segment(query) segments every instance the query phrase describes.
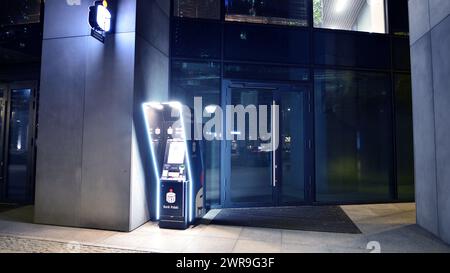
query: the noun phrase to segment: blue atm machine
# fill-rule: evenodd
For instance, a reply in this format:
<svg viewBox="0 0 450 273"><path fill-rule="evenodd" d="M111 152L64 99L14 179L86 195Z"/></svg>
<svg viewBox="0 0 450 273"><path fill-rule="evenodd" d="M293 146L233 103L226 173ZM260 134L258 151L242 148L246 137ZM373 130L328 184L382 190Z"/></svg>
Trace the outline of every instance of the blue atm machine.
<svg viewBox="0 0 450 273"><path fill-rule="evenodd" d="M151 148L152 164L151 168L156 181L156 205L156 216L159 221L160 228L181 229L186 229L205 213L204 198L204 170L202 154L202 142L194 140L194 124L190 114L181 104L176 102L162 103L151 102L143 104L143 108Z"/></svg>

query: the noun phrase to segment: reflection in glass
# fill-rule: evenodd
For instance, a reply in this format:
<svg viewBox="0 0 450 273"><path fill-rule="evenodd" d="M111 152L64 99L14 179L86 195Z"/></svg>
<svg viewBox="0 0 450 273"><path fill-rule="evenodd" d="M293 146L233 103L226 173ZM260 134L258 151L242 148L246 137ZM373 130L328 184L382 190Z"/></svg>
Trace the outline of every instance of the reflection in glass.
<svg viewBox="0 0 450 273"><path fill-rule="evenodd" d="M28 165L29 151L28 147L30 139L30 113L31 89L19 89L17 90L11 90L11 101L9 137L8 165L7 169L8 183L8 189L7 194L9 200L25 201L29 197L27 192L28 174Z"/></svg>
<svg viewBox="0 0 450 273"><path fill-rule="evenodd" d="M396 119L396 142L397 164L397 179L398 199L408 201L414 200L414 163L413 140L412 95L411 76L407 74L396 74L394 78L395 82Z"/></svg>
<svg viewBox="0 0 450 273"><path fill-rule="evenodd" d="M210 19L220 19L220 12L221 0L174 0L173 4L174 16L179 17L197 18Z"/></svg>
<svg viewBox="0 0 450 273"><path fill-rule="evenodd" d="M390 29L390 33L401 36L409 36L409 27L408 0L388 0L389 25Z"/></svg>
<svg viewBox="0 0 450 273"><path fill-rule="evenodd" d="M205 110L212 109L212 105L220 105L221 101L220 90L221 90L220 67L219 63L209 62L191 62L173 61L172 66L171 95L171 99L179 101L191 107L194 107L194 97L201 97L203 101L203 108L209 107ZM203 155L205 167L206 198L207 206L220 204L220 141L203 141L204 149ZM210 120L205 118L203 121L204 123Z"/></svg>
<svg viewBox="0 0 450 273"><path fill-rule="evenodd" d="M392 106L390 80L388 74L350 71L318 70L314 74L315 94L315 126L316 166L316 197L318 201L376 201L389 200L391 196L390 188L392 175L393 158L392 151Z"/></svg>
<svg viewBox="0 0 450 273"><path fill-rule="evenodd" d="M225 21L247 22L251 23L266 24L289 25L294 26L308 26L308 17L307 0L229 0L225 0L225 6L226 12L225 17Z"/></svg>
<svg viewBox="0 0 450 273"><path fill-rule="evenodd" d="M379 33L386 33L385 14L385 7L384 0L313 0L313 7L314 27L321 28L336 29L357 31Z"/></svg>
<svg viewBox="0 0 450 273"><path fill-rule="evenodd" d="M200 22L189 20L178 19L176 20L172 20L172 49L171 54L175 57L211 59L218 59L221 55L221 25L217 22L212 21L206 22Z"/></svg>
<svg viewBox="0 0 450 273"><path fill-rule="evenodd" d="M258 80L293 81L309 81L309 69L289 66L256 65L250 64L225 64L224 71L224 77L231 79L251 79Z"/></svg>
<svg viewBox="0 0 450 273"><path fill-rule="evenodd" d="M237 117L235 114L234 128L235 140L231 142L231 159L230 188L230 200L234 203L259 203L272 204L272 151L263 148L267 143L256 137L250 138L249 114L247 114L245 119L247 125L244 132L239 131ZM269 110L273 102L273 94L271 90L248 89L232 88L231 105L241 105L245 107L252 105L257 107L265 105ZM267 132L271 132L271 114L267 113L267 123L265 128L269 128ZM237 135L245 134L245 140L238 140ZM258 128L263 125L258 123Z"/></svg>
<svg viewBox="0 0 450 273"><path fill-rule="evenodd" d="M304 112L303 106L305 93L303 92L284 92L281 96L281 139L281 161L282 165L281 184L281 202L286 203L304 202L305 193L304 168L305 153L304 149L305 137Z"/></svg>
<svg viewBox="0 0 450 273"><path fill-rule="evenodd" d="M232 61L237 60L258 61L267 63L268 62L291 64L305 64L309 63L309 50L310 32L302 28L293 28L267 27L259 25L226 24L224 31L224 59Z"/></svg>
<svg viewBox="0 0 450 273"><path fill-rule="evenodd" d="M15 25L36 23L40 23L40 14L41 0L0 0L0 26L9 25Z"/></svg>

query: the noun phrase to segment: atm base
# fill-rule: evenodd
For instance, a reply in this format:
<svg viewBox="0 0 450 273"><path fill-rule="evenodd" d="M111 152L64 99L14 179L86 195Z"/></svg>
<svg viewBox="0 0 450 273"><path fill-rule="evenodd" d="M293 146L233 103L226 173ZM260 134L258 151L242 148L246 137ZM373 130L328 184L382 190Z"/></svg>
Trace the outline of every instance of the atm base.
<svg viewBox="0 0 450 273"><path fill-rule="evenodd" d="M174 221L168 221L160 220L159 223L159 227L163 229L171 229L186 230L189 226L188 224L184 222Z"/></svg>

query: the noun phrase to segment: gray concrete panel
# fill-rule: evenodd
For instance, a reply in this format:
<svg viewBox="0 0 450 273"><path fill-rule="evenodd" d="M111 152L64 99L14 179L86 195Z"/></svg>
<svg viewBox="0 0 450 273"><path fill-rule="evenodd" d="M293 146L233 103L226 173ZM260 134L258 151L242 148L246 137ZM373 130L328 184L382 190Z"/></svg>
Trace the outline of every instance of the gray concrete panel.
<svg viewBox="0 0 450 273"><path fill-rule="evenodd" d="M450 13L450 1L448 0L429 0L429 2L430 14L433 16L430 16L430 24L431 28L435 27L435 26L447 17Z"/></svg>
<svg viewBox="0 0 450 273"><path fill-rule="evenodd" d="M158 101L165 101L168 99L169 83L169 58L156 49L143 39L137 35L136 44L137 48L136 53L136 72L135 70L137 93L142 96L143 101L155 100Z"/></svg>
<svg viewBox="0 0 450 273"><path fill-rule="evenodd" d="M45 39L89 35L90 29L88 22L88 12L89 6L94 2L91 0L45 0L44 32L43 37Z"/></svg>
<svg viewBox="0 0 450 273"><path fill-rule="evenodd" d="M170 14L170 2L172 1L164 0L155 0L159 7L161 7L161 8L166 14L168 17Z"/></svg>
<svg viewBox="0 0 450 273"><path fill-rule="evenodd" d="M35 214L35 222L42 223L75 226L79 224L80 193L81 185L81 158L85 72L86 60L86 36L73 38L49 40L43 42L43 50L41 80L39 124L37 147Z"/></svg>
<svg viewBox="0 0 450 273"><path fill-rule="evenodd" d="M114 27L115 33L130 32L134 32L136 29L136 0L123 0L117 1L117 3L116 14L114 14L115 18L114 17L115 29Z"/></svg>
<svg viewBox="0 0 450 273"><path fill-rule="evenodd" d="M133 91L134 83L134 45L135 33L123 33L109 36L105 45L89 38L84 121L83 154L83 173L81 199L81 224L85 226L106 229L112 229L128 231L129 227L130 199L130 181Z"/></svg>
<svg viewBox="0 0 450 273"><path fill-rule="evenodd" d="M430 30L429 0L409 0L409 14L410 20L409 18L410 34L410 43L413 44L419 39L426 33Z"/></svg>
<svg viewBox="0 0 450 273"><path fill-rule="evenodd" d="M448 17L438 25L431 31L432 43L433 76L435 111L436 137L436 145L437 181L438 198L439 228L441 236L448 242L450 242L450 150L450 124L449 120L450 116L450 58L449 54L450 44L450 17Z"/></svg>
<svg viewBox="0 0 450 273"><path fill-rule="evenodd" d="M137 19L138 17L136 33L140 36L154 47L159 50L163 53L168 56L169 52L170 28L169 29L170 21L169 16L165 14L161 7L157 4L155 0L138 0Z"/></svg>
<svg viewBox="0 0 450 273"><path fill-rule="evenodd" d="M435 234L438 234L437 206L436 201L437 196L436 191L436 161L435 148L434 107L431 54L431 45L429 33L413 45L411 49L412 57L413 107L415 168L417 212L417 218L419 223Z"/></svg>

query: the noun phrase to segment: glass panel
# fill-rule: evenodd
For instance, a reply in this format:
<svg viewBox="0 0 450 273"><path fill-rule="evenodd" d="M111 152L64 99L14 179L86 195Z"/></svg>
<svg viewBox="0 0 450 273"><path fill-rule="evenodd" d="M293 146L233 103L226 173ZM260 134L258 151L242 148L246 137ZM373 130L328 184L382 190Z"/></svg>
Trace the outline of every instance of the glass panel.
<svg viewBox="0 0 450 273"><path fill-rule="evenodd" d="M201 97L202 99L204 108L210 105L221 105L221 91L220 64L212 62L188 62L174 61L172 65L171 99L180 101L193 108L194 104L194 97ZM207 205L220 205L220 141L204 141L204 154L203 152L205 167L206 199ZM210 119L206 119L202 122L206 122Z"/></svg>
<svg viewBox="0 0 450 273"><path fill-rule="evenodd" d="M390 42L388 37L379 35L356 35L353 33L332 32L320 30L322 31L314 31L314 56L316 64L325 65L332 65L373 68L389 69L391 65L390 56Z"/></svg>
<svg viewBox="0 0 450 273"><path fill-rule="evenodd" d="M231 160L230 189L230 199L232 203L272 203L272 152L261 148L265 143L258 138L258 140L251 140L250 136L249 114L247 114L245 120L247 125L244 132L239 131L237 119L237 115L235 115L233 132L236 140L231 142ZM240 105L246 107L250 105L257 106L266 105L269 110L273 102L273 95L272 91L255 89L246 89L232 88L231 105L235 106ZM265 128L271 128L271 122L270 113L268 113L267 123ZM245 140L238 140L237 136L245 134ZM258 126L263 126L259 123Z"/></svg>
<svg viewBox="0 0 450 273"><path fill-rule="evenodd" d="M16 90L11 90L11 103L9 133L9 144L7 173L8 181L8 186L7 195L9 200L20 201L26 202L30 198L28 184L28 172L29 146L30 134L29 130L30 124L30 113L31 89L18 89Z"/></svg>
<svg viewBox="0 0 450 273"><path fill-rule="evenodd" d="M414 200L414 157L413 146L412 97L411 76L404 74L395 74L395 81L396 121L396 142L397 164L397 172L398 194L399 199L409 201Z"/></svg>
<svg viewBox="0 0 450 273"><path fill-rule="evenodd" d="M350 71L317 70L314 77L315 83L315 115L316 179L316 197L318 201L379 201L391 199L390 190L393 162L392 149L392 99L390 86L391 82L388 74Z"/></svg>
<svg viewBox="0 0 450 273"><path fill-rule="evenodd" d="M304 183L304 167L305 153L304 149L305 137L304 112L303 106L305 93L303 92L285 92L281 94L281 139L281 161L282 165L281 184L281 202L285 203L300 202L304 201L305 194Z"/></svg>
<svg viewBox="0 0 450 273"><path fill-rule="evenodd" d="M199 18L210 19L220 19L221 0L174 0L174 16L179 17Z"/></svg>
<svg viewBox="0 0 450 273"><path fill-rule="evenodd" d="M257 1L253 0L225 0L225 21L232 21L265 24L272 24L298 26L308 26L308 0L261 0Z"/></svg>
<svg viewBox="0 0 450 273"><path fill-rule="evenodd" d="M269 28L264 26L233 24L226 24L225 29L224 48L225 59L232 61L243 60L283 63L304 64L309 63L309 32L302 29L294 28L283 28L277 27Z"/></svg>
<svg viewBox="0 0 450 273"><path fill-rule="evenodd" d="M335 29L367 32L380 33L386 33L385 12L385 7L384 0L313 0L314 20L314 27L319 28Z"/></svg>
<svg viewBox="0 0 450 273"><path fill-rule="evenodd" d="M5 108L5 100L3 99L4 91L3 89L0 89L0 201L3 197L4 193L4 184L5 180L4 175L4 167L3 169L4 164L3 160L4 150L4 122L5 112L4 114Z"/></svg>
<svg viewBox="0 0 450 273"><path fill-rule="evenodd" d="M409 22L408 17L409 19L408 8L408 0L388 0L389 21L390 33L397 35L405 36L409 35Z"/></svg>
<svg viewBox="0 0 450 273"><path fill-rule="evenodd" d="M22 1L14 0L2 0L0 3L0 25L14 25L25 24L36 23L40 22L40 4L41 0L20 0Z"/></svg>
<svg viewBox="0 0 450 273"><path fill-rule="evenodd" d="M301 68L297 67L281 66L260 65L246 64L225 64L224 71L224 77L231 79L244 79L267 80L273 80L280 81L284 80L289 81L309 81L309 69Z"/></svg>
<svg viewBox="0 0 450 273"><path fill-rule="evenodd" d="M172 21L173 25L172 38L172 53L174 57L204 58L205 59L219 59L221 56L221 25L212 21L206 22L197 22L186 20L178 19Z"/></svg>

